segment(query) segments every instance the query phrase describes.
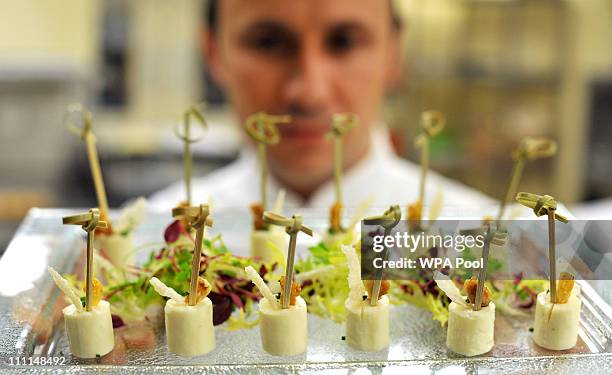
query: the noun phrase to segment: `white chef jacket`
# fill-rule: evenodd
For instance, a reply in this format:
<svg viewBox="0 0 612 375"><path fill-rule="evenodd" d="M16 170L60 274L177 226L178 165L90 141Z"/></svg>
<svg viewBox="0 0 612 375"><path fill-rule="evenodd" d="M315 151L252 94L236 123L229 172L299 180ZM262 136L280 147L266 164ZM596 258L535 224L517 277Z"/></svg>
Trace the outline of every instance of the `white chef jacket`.
<svg viewBox="0 0 612 375"><path fill-rule="evenodd" d="M420 167L395 155L392 149L386 128L381 125L372 131L372 142L368 154L361 160L343 174L343 202L348 214L360 204L369 198L371 202L369 212L377 212L385 209L394 203L403 207L416 201L418 196ZM260 174L256 154L253 147L244 147L236 161L205 176L192 179L192 200L194 204L211 202L216 212L229 208L233 212L248 213L251 204L260 200ZM490 211L493 216L496 212L495 201L478 191L444 177L434 172L429 172L427 178L425 208L442 191L444 199L444 213L454 215L470 213L481 215L483 210ZM291 191L286 191L285 212L290 214L295 210L314 208L326 212L335 199L333 178L318 188L307 202ZM158 210L168 210L184 199L185 193L184 182L180 181L152 195L149 203ZM268 187L268 201L271 206L281 186L271 175Z"/></svg>

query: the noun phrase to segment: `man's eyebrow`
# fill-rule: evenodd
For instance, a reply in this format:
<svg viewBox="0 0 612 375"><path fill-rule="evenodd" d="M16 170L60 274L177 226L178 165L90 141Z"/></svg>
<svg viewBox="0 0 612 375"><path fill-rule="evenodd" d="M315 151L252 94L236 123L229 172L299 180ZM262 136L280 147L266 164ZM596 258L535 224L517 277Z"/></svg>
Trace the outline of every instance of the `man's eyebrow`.
<svg viewBox="0 0 612 375"><path fill-rule="evenodd" d="M273 20L260 20L253 23L243 30L243 35L248 35L252 33L276 33L290 37L295 36L295 32L289 27L281 22Z"/></svg>
<svg viewBox="0 0 612 375"><path fill-rule="evenodd" d="M328 30L334 31L336 32L340 31L361 32L369 32L369 28L363 23L358 21L350 20L340 21L329 25Z"/></svg>

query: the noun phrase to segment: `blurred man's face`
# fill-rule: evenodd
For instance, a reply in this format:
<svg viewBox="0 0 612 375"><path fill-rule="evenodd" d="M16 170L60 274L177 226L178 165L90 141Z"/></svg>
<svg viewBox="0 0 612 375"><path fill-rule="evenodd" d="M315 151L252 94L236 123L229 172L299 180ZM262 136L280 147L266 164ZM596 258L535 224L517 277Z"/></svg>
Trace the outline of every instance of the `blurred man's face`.
<svg viewBox="0 0 612 375"><path fill-rule="evenodd" d="M398 35L391 22L391 9L387 0L220 0L217 33L208 37L207 57L213 75L224 89L241 121L253 113L263 111L273 114L290 114L293 118L292 124L279 126L282 140L278 145L269 147L269 161L272 173L291 188L306 195L333 175L333 142L325 139L324 134L329 131L331 116L335 113L348 112L357 114L361 120L360 125L346 136L344 154L345 166L353 164L367 153L369 146L369 130L376 118L385 90L397 75L399 49Z"/></svg>

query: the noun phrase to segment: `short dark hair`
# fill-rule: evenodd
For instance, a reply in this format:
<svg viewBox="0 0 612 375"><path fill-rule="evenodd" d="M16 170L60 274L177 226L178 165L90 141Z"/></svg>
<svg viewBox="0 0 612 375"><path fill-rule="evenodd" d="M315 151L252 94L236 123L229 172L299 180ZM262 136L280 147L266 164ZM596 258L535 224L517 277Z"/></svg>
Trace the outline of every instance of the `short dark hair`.
<svg viewBox="0 0 612 375"><path fill-rule="evenodd" d="M218 6L219 0L207 0L204 5L203 10L204 13L202 18L205 22L207 27L213 32L217 30L218 24ZM402 26L402 21L397 12L392 0L388 0L391 8L391 20L392 24L395 29L400 29Z"/></svg>

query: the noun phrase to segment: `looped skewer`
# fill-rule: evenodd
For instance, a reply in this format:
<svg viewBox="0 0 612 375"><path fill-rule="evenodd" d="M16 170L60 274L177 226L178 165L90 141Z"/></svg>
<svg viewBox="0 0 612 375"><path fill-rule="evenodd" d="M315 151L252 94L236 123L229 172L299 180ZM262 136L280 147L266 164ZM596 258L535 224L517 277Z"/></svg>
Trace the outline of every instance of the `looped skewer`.
<svg viewBox="0 0 612 375"><path fill-rule="evenodd" d="M362 220L365 225L381 225L384 229L384 236L385 238L390 235L392 229L398 224L401 219L401 208L397 205L393 205L383 213L383 215L368 217ZM378 268L376 271L375 279L373 283L372 290L370 297L370 306L376 306L378 302L382 281L382 268ZM386 260L388 249L385 248L383 255L382 254L383 260Z"/></svg>
<svg viewBox="0 0 612 375"><path fill-rule="evenodd" d="M96 146L96 139L93 133L93 115L81 103L73 103L67 106L64 116L64 124L70 132L80 137L85 142L88 159L96 193L98 204L100 208L101 214L107 221L107 228L111 229L111 223L108 215L109 207ZM81 116L82 128L70 120L71 116L77 114Z"/></svg>
<svg viewBox="0 0 612 375"><path fill-rule="evenodd" d="M282 124L287 124L291 122L291 117L287 115L270 115L260 111L259 113L252 115L247 118L245 127L248 135L257 142L267 145L276 145L280 140L280 135L276 126Z"/></svg>
<svg viewBox="0 0 612 375"><path fill-rule="evenodd" d="M192 206L186 207L182 206L176 207L172 209L172 214L174 218L186 219L191 226L196 229L196 237L193 257L192 262L190 284L190 291L188 300L189 306L194 306L197 302L197 293L198 279L200 272L200 265L203 239L206 226L212 227L213 221L209 214L211 213L208 205L201 204L200 206Z"/></svg>
<svg viewBox="0 0 612 375"><path fill-rule="evenodd" d="M280 141L280 135L277 128L278 124L287 124L291 122L291 117L287 115L270 115L263 112L258 113L250 116L246 119L245 128L248 135L258 143L258 155L260 167L260 183L261 205L264 211L267 209L267 190L268 168L266 152L266 147L270 145L277 145Z"/></svg>
<svg viewBox="0 0 612 375"><path fill-rule="evenodd" d="M186 143L192 144L198 142L204 137L202 136L192 138L190 125L191 125L191 119L194 118L200 125L204 129L208 129L208 124L198 106L199 105L194 105L184 112L183 117L183 122L182 124L185 132L181 132L181 124L176 124L173 129L175 136L182 141Z"/></svg>
<svg viewBox="0 0 612 375"><path fill-rule="evenodd" d="M92 128L93 117L92 113L85 108L81 103L73 103L68 105L64 114L63 122L69 131L83 139L85 141L88 136L93 137ZM71 117L75 114L81 115L82 127L78 125L71 121ZM93 139L95 140L95 136Z"/></svg>
<svg viewBox="0 0 612 375"><path fill-rule="evenodd" d="M555 198L551 196L547 195L539 195L531 193L521 192L516 195L517 202L529 208L533 209L534 214L538 217L549 214L549 211L556 211L557 205ZM564 216L554 212L554 218L564 223L568 223L568 219Z"/></svg>
<svg viewBox="0 0 612 375"><path fill-rule="evenodd" d="M287 232L290 236L288 251L287 256L287 261L285 269L285 281L283 289L283 297L281 303L283 309L289 308L291 294L293 281L294 263L297 239L297 235L300 231L310 236L313 236L313 230L309 227L303 224L302 216L298 215L293 215L291 219L272 212L267 211L263 213L263 219L266 223L285 227Z"/></svg>
<svg viewBox="0 0 612 375"><path fill-rule="evenodd" d="M415 142L415 146L419 147L423 146L426 142L434 136L438 134L444 129L445 125L445 117L441 112L437 111L429 110L431 111L426 111L421 114L420 127L421 133L416 137Z"/></svg>
<svg viewBox="0 0 612 375"><path fill-rule="evenodd" d="M86 303L85 305L86 311L92 311L92 306L91 299L93 279L93 254L95 230L98 228L107 228L107 223L100 220L100 212L98 208L93 208L87 213L63 217L62 221L64 225L80 225L87 234L86 263Z"/></svg>
<svg viewBox="0 0 612 375"><path fill-rule="evenodd" d="M557 204L555 199L552 196L546 195L541 196L536 194L521 192L517 194L516 199L520 204L533 209L535 215L538 216L548 215L549 247L549 280L551 296L551 300L554 304L557 301L556 296L556 247L555 224L555 219L565 223L569 222L567 218L556 213Z"/></svg>
<svg viewBox="0 0 612 375"><path fill-rule="evenodd" d="M521 141L518 147L513 152L513 158L515 161L512 172L511 180L504 198L500 203L500 206L497 220L499 227L499 223L503 217L506 206L512 199L516 191L522 175L526 161L549 157L553 156L557 151L557 143L553 140L543 137L524 137Z"/></svg>
<svg viewBox="0 0 612 375"><path fill-rule="evenodd" d="M330 132L326 133L326 138L330 139L333 137L343 137L349 131L355 127L359 124L359 118L357 115L349 113L340 113L332 116L331 127Z"/></svg>
<svg viewBox="0 0 612 375"><path fill-rule="evenodd" d="M183 132L181 132L181 124L177 124L173 129L174 132L177 138L184 142L184 147L183 157L184 165L184 181L186 192L186 197L187 205L191 204L192 193L191 189L192 169L192 165L191 144L195 143L202 139L203 135L199 137L191 137L191 119L193 118L200 124L203 129L207 129L208 125L203 115L196 104L187 109L183 115Z"/></svg>
<svg viewBox="0 0 612 375"><path fill-rule="evenodd" d="M516 160L520 159L527 160L533 160L553 156L557 151L557 143L550 139L543 137L524 137L518 147L513 153L513 158Z"/></svg>

